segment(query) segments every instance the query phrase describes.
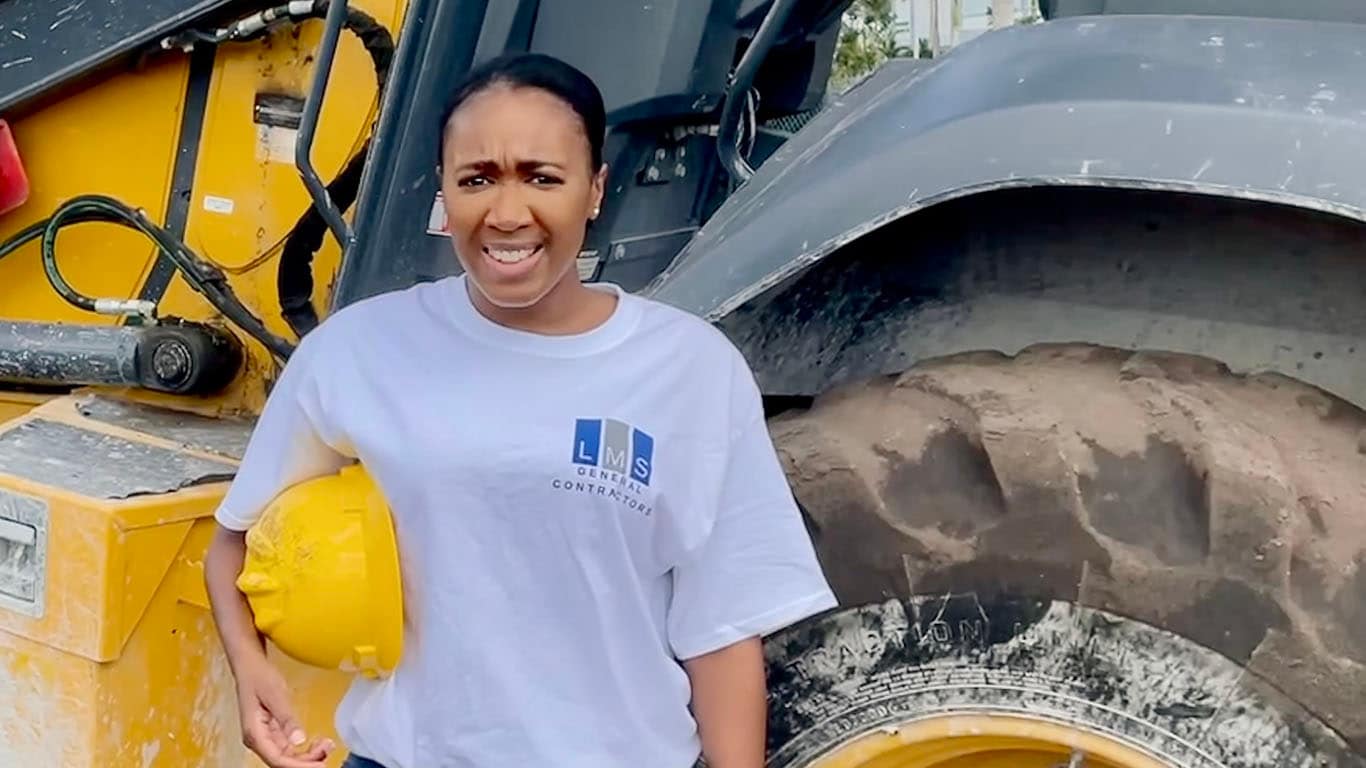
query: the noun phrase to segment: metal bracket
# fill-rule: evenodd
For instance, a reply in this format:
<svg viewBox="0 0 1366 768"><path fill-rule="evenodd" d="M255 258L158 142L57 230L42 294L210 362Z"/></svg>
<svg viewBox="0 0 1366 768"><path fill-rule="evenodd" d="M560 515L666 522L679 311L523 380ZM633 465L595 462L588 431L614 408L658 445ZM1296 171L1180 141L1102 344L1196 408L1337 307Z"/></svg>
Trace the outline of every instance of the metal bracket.
<svg viewBox="0 0 1366 768"><path fill-rule="evenodd" d="M315 61L316 68L301 120L295 154L295 162L310 196L338 241L344 256L355 242L354 232L344 219L341 211L332 199L311 161L311 151L326 90L340 37L347 15L347 0L329 0L328 9L318 55Z"/></svg>

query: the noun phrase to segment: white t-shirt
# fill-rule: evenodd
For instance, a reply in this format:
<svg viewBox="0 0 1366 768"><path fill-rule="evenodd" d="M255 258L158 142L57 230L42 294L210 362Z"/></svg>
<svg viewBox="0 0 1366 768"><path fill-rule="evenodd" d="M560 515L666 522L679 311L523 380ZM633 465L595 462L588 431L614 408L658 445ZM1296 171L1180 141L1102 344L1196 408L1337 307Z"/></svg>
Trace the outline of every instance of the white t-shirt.
<svg viewBox="0 0 1366 768"><path fill-rule="evenodd" d="M333 315L303 341L275 386L217 518L225 527L243 531L282 488L358 460L368 468L392 507L401 553L407 628L401 664L394 675L383 681L356 680L337 711L337 727L348 748L392 768L643 768L689 768L700 754L687 677L679 661L770 632L835 605L768 434L755 381L743 358L721 333L694 316L603 284L620 298L611 319L581 336L544 336L496 325L473 308L463 277L453 277L358 302Z"/></svg>

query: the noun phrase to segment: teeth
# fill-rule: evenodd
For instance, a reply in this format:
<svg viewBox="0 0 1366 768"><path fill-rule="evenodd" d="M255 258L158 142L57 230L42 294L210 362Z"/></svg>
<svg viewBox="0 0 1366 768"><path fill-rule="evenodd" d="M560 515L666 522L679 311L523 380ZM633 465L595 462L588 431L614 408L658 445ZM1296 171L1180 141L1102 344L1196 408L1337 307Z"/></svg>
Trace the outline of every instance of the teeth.
<svg viewBox="0 0 1366 768"><path fill-rule="evenodd" d="M536 252L537 248L534 247L530 248L511 249L501 248L485 248L486 252L495 260L501 263L514 264L519 262L528 258Z"/></svg>

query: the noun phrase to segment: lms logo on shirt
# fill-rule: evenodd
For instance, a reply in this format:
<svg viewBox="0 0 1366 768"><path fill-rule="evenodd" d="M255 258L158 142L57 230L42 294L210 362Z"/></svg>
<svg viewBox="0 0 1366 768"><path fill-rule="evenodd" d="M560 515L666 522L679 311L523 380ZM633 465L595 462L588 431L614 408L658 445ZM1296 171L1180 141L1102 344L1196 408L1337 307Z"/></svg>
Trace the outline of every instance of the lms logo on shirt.
<svg viewBox="0 0 1366 768"><path fill-rule="evenodd" d="M652 436L623 422L613 419L576 419L572 462L576 464L595 467L624 475L644 485L649 486L652 472L654 440Z"/></svg>

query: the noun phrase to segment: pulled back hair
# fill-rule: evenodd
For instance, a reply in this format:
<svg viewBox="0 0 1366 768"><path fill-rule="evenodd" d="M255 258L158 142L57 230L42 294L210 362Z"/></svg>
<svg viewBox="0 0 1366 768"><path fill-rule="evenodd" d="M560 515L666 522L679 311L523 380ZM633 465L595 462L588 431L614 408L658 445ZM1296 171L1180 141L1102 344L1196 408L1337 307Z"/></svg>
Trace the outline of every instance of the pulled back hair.
<svg viewBox="0 0 1366 768"><path fill-rule="evenodd" d="M558 98L572 108L581 120L590 147L591 163L590 172L596 172L603 162L603 147L606 129L606 116L603 98L596 84L582 71L555 57L534 53L512 53L490 60L470 70L453 88L442 111L438 130L438 166L441 161L447 126L452 115L463 103L476 94L499 85L540 89Z"/></svg>

